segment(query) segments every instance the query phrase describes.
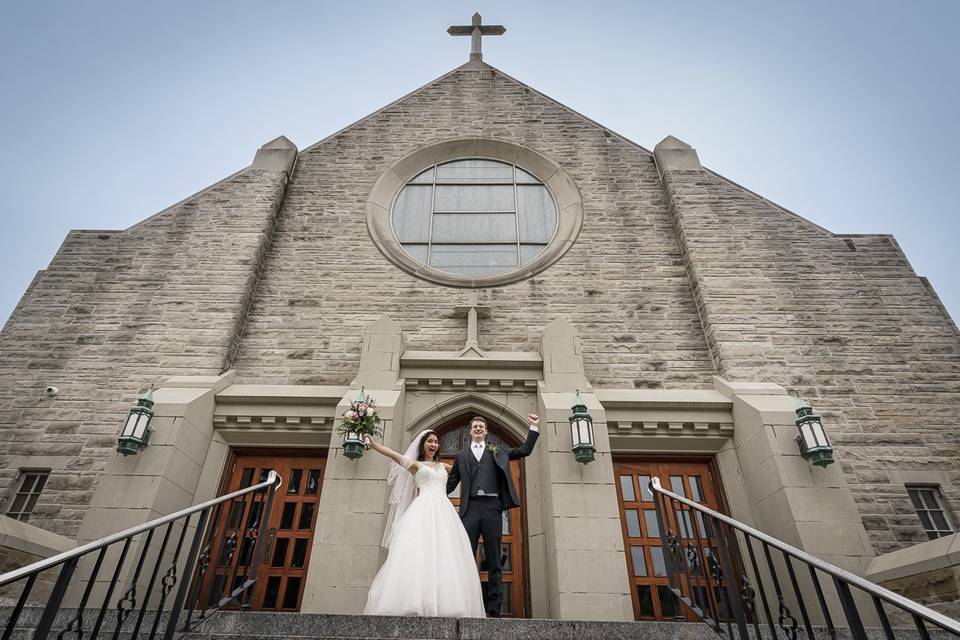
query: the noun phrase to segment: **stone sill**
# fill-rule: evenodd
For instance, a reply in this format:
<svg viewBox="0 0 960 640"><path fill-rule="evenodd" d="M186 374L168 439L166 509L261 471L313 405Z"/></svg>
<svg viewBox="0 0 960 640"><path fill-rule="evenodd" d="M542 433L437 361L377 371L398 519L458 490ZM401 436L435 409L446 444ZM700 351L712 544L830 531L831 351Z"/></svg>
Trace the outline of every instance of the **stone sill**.
<svg viewBox="0 0 960 640"><path fill-rule="evenodd" d="M459 352L405 351L401 358L401 366L406 367L436 367L441 366L459 368L492 368L496 367L511 368L542 368L543 360L539 353L533 352L484 352L482 356L471 356L463 355Z"/></svg>
<svg viewBox="0 0 960 640"><path fill-rule="evenodd" d="M0 547L2 547L45 558L76 548L79 545L75 541L24 522L0 514Z"/></svg>
<svg viewBox="0 0 960 640"><path fill-rule="evenodd" d="M217 404L232 403L261 403L272 404L280 402L291 404L331 404L336 405L351 388L346 386L300 385L233 384L216 394Z"/></svg>
<svg viewBox="0 0 960 640"><path fill-rule="evenodd" d="M730 398L715 390L681 390L677 389L665 390L629 389L596 389L594 393L603 406L608 409L617 408L651 408L712 409L729 410L734 404Z"/></svg>
<svg viewBox="0 0 960 640"><path fill-rule="evenodd" d="M873 559L865 575L868 580L879 583L960 565L960 532L878 556Z"/></svg>

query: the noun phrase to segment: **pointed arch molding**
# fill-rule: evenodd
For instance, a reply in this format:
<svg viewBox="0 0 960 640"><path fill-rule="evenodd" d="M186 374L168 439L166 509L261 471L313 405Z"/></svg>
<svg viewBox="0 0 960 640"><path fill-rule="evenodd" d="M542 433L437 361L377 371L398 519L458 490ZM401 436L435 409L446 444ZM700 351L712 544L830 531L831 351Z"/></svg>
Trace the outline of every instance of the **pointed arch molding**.
<svg viewBox="0 0 960 640"><path fill-rule="evenodd" d="M508 407L484 395L468 392L446 399L408 422L405 428L406 435L411 436L425 429L434 429L456 415L469 411L488 417L498 423L512 435L522 442L526 438L528 429L526 417L519 414Z"/></svg>
<svg viewBox="0 0 960 640"><path fill-rule="evenodd" d="M528 278L545 269L561 258L576 240L583 223L584 209L580 192L572 179L558 164L530 148L495 139L471 137L454 139L430 145L417 150L396 162L385 171L375 183L367 202L367 227L373 241L386 258L399 267L415 276L441 285L476 288L503 285ZM432 164L465 158L479 158L514 163L532 174L544 183L556 201L559 216L557 231L549 244L534 260L508 272L475 278L446 273L417 262L402 249L393 232L390 217L393 204L402 187L411 179Z"/></svg>

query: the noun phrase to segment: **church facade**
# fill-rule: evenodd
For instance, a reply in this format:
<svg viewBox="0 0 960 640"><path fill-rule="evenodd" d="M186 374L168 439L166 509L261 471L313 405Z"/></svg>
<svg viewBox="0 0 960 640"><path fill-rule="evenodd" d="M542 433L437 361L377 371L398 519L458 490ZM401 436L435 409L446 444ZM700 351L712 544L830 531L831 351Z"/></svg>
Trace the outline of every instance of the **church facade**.
<svg viewBox="0 0 960 640"><path fill-rule="evenodd" d="M945 611L956 611L960 540L953 515L960 499L960 336L937 296L889 235L836 235L703 167L693 147L669 136L650 152L472 56L472 61L302 151L281 136L257 151L251 166L124 231L71 231L47 269L38 273L0 335L0 487L3 571L209 499L275 468L284 477L265 589L254 606L267 610L358 614L382 559L387 463L371 452L356 460L346 456L335 425L361 389L378 403L388 446L401 450L422 428L438 429L444 456L460 448L470 416L485 416L494 442L521 442L528 412L542 415L542 436L533 455L513 468L523 504L504 519L505 615L567 619L674 619L646 484L648 477L821 558ZM822 416L836 463L820 468L802 456L795 438L797 397ZM116 453L118 433L131 404L153 385L155 402L150 445L134 456ZM569 420L579 393L592 419L596 453L586 465L574 458Z"/></svg>

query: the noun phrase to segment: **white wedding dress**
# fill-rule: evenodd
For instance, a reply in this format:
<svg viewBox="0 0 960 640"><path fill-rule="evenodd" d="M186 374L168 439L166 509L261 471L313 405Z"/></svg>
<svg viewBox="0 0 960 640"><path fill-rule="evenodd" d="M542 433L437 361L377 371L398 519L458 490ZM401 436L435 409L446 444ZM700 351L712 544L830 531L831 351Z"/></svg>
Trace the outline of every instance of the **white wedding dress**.
<svg viewBox="0 0 960 640"><path fill-rule="evenodd" d="M446 495L447 470L441 465L421 462L414 477L419 493L396 523L387 558L370 587L364 613L375 615L462 617L484 617L485 613L479 576L467 534L454 507Z"/></svg>

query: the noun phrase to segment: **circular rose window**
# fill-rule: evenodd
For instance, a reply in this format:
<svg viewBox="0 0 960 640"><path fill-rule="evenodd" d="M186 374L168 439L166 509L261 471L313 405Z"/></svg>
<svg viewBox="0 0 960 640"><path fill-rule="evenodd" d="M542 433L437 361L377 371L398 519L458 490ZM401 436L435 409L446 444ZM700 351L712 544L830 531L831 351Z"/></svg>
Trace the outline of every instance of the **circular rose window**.
<svg viewBox="0 0 960 640"><path fill-rule="evenodd" d="M391 213L392 230L403 250L418 262L443 272L463 276L485 276L504 273L529 263L545 249L555 234L557 223L557 208L546 186L530 173L513 164L485 159L466 159L441 163L424 170L407 183L398 194Z"/></svg>
<svg viewBox="0 0 960 640"><path fill-rule="evenodd" d="M367 223L372 239L390 261L418 277L449 286L484 287L511 283L532 276L558 260L572 246L583 222L583 203L571 178L553 162L528 148L501 141L477 138L452 140L425 147L396 162L376 182L368 200Z"/></svg>

